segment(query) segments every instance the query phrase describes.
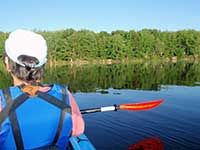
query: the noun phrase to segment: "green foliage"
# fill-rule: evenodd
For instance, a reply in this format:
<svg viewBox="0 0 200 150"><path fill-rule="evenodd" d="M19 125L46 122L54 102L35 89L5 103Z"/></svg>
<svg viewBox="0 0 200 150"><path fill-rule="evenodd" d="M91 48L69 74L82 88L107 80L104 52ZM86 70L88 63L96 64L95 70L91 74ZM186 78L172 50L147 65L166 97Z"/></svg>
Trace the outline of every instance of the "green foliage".
<svg viewBox="0 0 200 150"><path fill-rule="evenodd" d="M8 34L9 33L6 33L0 32L0 56L1 58L4 52L4 47L5 43L4 45L6 38L7 40Z"/></svg>
<svg viewBox="0 0 200 150"><path fill-rule="evenodd" d="M66 29L52 32L46 31L38 31L44 36L47 41L49 51L48 56L51 62L62 61L82 60L107 59L115 59L138 58L166 57L180 57L191 56L195 57L200 55L200 32L193 30L184 30L175 32L161 31L154 29L144 29L140 31L136 31L132 30L128 31L118 30L108 33L104 31L97 33L87 30L83 30L77 31L73 29ZM4 49L4 43L7 37L8 37L8 33L0 32L0 56L2 56Z"/></svg>
<svg viewBox="0 0 200 150"><path fill-rule="evenodd" d="M96 36L94 32L86 30L80 30L82 31L75 32L70 36L69 37L69 44L71 49L73 53L75 58L80 59L94 58L96 57L96 53L97 43Z"/></svg>
<svg viewBox="0 0 200 150"><path fill-rule="evenodd" d="M139 37L138 52L139 56L147 58L145 57L148 57L150 54L151 56L154 50L155 38L153 34L152 34L150 30L145 29L139 32Z"/></svg>
<svg viewBox="0 0 200 150"><path fill-rule="evenodd" d="M96 51L97 53L96 57L101 59L105 59L109 58L108 55L109 55L110 43L111 42L110 39L111 35L106 32L99 32L101 33L97 33L96 40L97 38L97 47Z"/></svg>
<svg viewBox="0 0 200 150"><path fill-rule="evenodd" d="M12 85L12 80L11 76L6 70L5 66L1 60L0 65L0 88L2 89L3 87L3 89L7 88Z"/></svg>

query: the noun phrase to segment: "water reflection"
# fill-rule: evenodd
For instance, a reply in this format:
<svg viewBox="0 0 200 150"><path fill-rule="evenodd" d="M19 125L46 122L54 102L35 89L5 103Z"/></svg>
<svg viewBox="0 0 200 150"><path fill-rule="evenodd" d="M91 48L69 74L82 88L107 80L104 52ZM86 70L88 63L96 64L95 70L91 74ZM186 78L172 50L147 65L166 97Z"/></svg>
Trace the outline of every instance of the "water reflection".
<svg viewBox="0 0 200 150"><path fill-rule="evenodd" d="M160 90L160 85L182 85L193 86L197 85L198 81L200 81L200 64L196 63L187 63L183 62L173 63L165 63L167 62L155 63L150 62L148 63L139 63L123 64L101 65L95 65L73 66L68 66L70 65L51 67L46 67L46 70L43 81L45 83L51 83L55 82L60 83L67 83L70 87L73 92L93 92L97 89L106 89L110 88L121 89L131 89L154 90ZM5 72L3 67L0 67L0 72L1 76L0 81L0 88L4 88L12 83L10 76ZM101 92L105 94L104 91Z"/></svg>
<svg viewBox="0 0 200 150"><path fill-rule="evenodd" d="M68 83L68 84L73 92L93 92L97 89L106 89L110 88L121 89L131 89L154 90L160 90L160 85L181 85L194 86L196 82L200 81L200 64L194 63L188 63L181 62L177 63L147 63L123 64L101 65L94 65L76 66L70 67L72 66L64 66L52 68L47 71L45 75L44 81L48 83L49 81L53 82L64 83ZM102 91L103 94L106 91Z"/></svg>

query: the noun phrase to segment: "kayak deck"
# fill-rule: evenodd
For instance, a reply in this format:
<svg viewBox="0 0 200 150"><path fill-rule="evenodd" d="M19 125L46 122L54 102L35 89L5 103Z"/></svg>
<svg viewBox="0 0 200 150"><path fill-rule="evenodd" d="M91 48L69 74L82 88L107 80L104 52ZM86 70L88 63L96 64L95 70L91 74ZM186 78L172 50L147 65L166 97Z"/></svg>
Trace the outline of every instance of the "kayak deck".
<svg viewBox="0 0 200 150"><path fill-rule="evenodd" d="M72 136L70 139L70 147L72 147L68 150L96 150L92 143L90 141L86 136L85 134L82 134L78 136Z"/></svg>

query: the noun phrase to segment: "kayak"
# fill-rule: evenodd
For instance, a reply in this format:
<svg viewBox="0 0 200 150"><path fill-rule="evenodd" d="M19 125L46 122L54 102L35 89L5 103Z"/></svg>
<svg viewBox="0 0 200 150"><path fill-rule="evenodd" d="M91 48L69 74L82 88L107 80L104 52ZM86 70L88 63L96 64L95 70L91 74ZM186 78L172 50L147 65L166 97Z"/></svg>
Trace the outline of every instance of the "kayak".
<svg viewBox="0 0 200 150"><path fill-rule="evenodd" d="M70 147L69 150L96 150L92 143L90 141L86 136L85 134L82 134L78 136L73 136L69 139L70 143Z"/></svg>
<svg viewBox="0 0 200 150"><path fill-rule="evenodd" d="M162 139L156 138L148 138L143 140L142 140L128 147L128 150L151 150L149 149L154 150L164 150L164 146L162 141L160 140ZM70 146L69 144L70 148L67 150L96 150L92 143L90 141L86 136L85 134L82 134L78 136L72 136L70 139Z"/></svg>
<svg viewBox="0 0 200 150"><path fill-rule="evenodd" d="M162 141L160 140L162 139L156 138L149 138L142 140L137 142L137 143L134 144L129 146L128 149L129 150L164 150L164 146ZM92 143L90 141L86 136L85 134L82 134L78 136L72 136L70 139L70 146L69 144L70 148L67 150L96 150Z"/></svg>

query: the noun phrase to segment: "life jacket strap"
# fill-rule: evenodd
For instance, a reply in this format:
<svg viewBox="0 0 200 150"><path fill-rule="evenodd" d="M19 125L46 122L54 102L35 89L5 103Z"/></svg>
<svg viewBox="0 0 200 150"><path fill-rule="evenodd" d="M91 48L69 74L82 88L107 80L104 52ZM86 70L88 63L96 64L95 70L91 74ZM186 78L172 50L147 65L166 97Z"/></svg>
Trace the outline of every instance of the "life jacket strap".
<svg viewBox="0 0 200 150"><path fill-rule="evenodd" d="M3 90L3 95L5 99L6 103L6 104L5 108L1 111L0 116L0 126L3 122L9 116L11 125L14 138L16 145L17 150L24 150L24 147L22 138L21 134L17 117L15 110L22 104L27 100L28 100L30 96L29 93L24 93L19 96L13 100L12 99L10 91L10 89L5 89L7 90ZM65 86L61 86L62 92L62 101L53 96L43 92L39 91L36 92L37 96L51 104L61 109L60 117L57 131L53 141L50 147L56 147L56 142L57 142L62 130L63 125L66 113L66 112L71 113L71 108L66 102L66 88Z"/></svg>
<svg viewBox="0 0 200 150"><path fill-rule="evenodd" d="M40 91L37 92L37 97L39 97L43 100L44 100L49 103L61 109L61 110L65 110L67 112L71 113L71 107L70 106L66 104L66 100L64 104L64 102L59 100L55 97L46 93L44 93Z"/></svg>
<svg viewBox="0 0 200 150"><path fill-rule="evenodd" d="M66 113L67 112L71 114L71 108L70 106L66 104L66 86L62 86L61 84L62 94L62 100L64 104L66 107L65 109L62 109L60 116L59 123L56 134L52 143L52 145L56 145L57 142L61 133L63 126L64 120Z"/></svg>
<svg viewBox="0 0 200 150"><path fill-rule="evenodd" d="M66 87L61 85L62 93L62 101L59 100L55 97L46 93L44 93L40 91L37 92L37 96L41 98L51 104L52 104L57 107L61 109L61 112L58 126L56 134L53 141L51 145L54 146L55 146L58 140L62 130L65 117L66 113L67 112L71 114L71 108L70 106L66 104Z"/></svg>
<svg viewBox="0 0 200 150"><path fill-rule="evenodd" d="M23 142L20 129L19 126L18 120L17 118L16 111L15 111L17 108L18 107L28 99L29 97L27 93L25 93L19 96L13 101L11 97L10 89L5 89L7 90L3 90L3 92L5 97L6 103L6 107L2 110L5 112L2 116L0 113L0 118L4 119L1 121L4 121L9 115L11 126L11 127L13 134L17 149L18 150L23 150L24 148Z"/></svg>

